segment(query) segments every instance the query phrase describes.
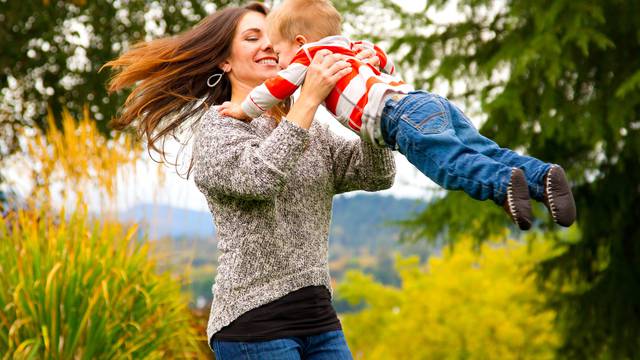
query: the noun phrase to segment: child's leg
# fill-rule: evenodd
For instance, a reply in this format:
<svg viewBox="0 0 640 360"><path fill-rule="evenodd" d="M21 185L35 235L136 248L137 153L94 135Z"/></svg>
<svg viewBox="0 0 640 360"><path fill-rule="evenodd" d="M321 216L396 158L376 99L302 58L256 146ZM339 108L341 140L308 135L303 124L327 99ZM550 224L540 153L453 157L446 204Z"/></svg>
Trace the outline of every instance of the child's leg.
<svg viewBox="0 0 640 360"><path fill-rule="evenodd" d="M441 186L450 190L463 190L472 197L480 200L491 199L499 205L503 205L513 168L495 160L466 145L457 135L451 120L451 115L445 100L433 94L420 91L410 94L398 102L387 103L382 114L381 124L386 143L406 156L409 161L428 177Z"/></svg>
<svg viewBox="0 0 640 360"><path fill-rule="evenodd" d="M441 102L444 109L443 113L449 117L453 130L460 141L465 146L473 150L505 165L523 170L530 196L536 200L543 202L547 207L555 222L563 226L570 226L576 219L576 208L570 186L562 168L557 165L546 163L533 157L521 155L511 150L499 147L496 143L480 134L461 110L444 98L434 95Z"/></svg>
<svg viewBox="0 0 640 360"><path fill-rule="evenodd" d="M520 168L524 171L528 184L531 197L536 200L542 201L544 190L544 177L553 164L546 163L536 158L519 154L509 149L501 147L490 139L480 134L463 112L454 104L445 99L451 114L451 118L456 134L464 144L493 159L508 166Z"/></svg>

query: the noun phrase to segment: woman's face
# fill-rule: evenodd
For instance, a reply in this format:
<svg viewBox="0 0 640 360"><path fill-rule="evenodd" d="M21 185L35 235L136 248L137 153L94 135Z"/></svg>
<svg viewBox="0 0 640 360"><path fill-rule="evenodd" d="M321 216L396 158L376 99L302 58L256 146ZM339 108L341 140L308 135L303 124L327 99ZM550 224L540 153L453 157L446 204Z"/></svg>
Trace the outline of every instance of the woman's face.
<svg viewBox="0 0 640 360"><path fill-rule="evenodd" d="M243 16L238 25L231 47L231 54L222 68L229 73L228 74L232 83L236 82L250 87L254 87L259 85L267 79L275 76L280 68L278 66L278 60L271 43L266 34L266 30L265 15L252 11Z"/></svg>

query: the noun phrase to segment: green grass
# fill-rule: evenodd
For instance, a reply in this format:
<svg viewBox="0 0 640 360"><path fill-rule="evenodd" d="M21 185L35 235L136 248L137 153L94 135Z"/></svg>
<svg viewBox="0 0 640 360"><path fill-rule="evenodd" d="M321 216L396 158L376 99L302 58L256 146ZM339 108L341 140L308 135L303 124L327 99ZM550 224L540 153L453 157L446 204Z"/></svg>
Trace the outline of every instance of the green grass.
<svg viewBox="0 0 640 360"><path fill-rule="evenodd" d="M159 273L148 242L136 241L136 227L125 229L118 223L106 221L89 221L85 211L78 211L67 217L64 213L52 214L45 211L21 211L0 218L0 358L5 359L124 359L191 358L203 357L198 343L202 335L197 331L188 308L188 296L180 291L181 281L171 276L169 272Z"/></svg>

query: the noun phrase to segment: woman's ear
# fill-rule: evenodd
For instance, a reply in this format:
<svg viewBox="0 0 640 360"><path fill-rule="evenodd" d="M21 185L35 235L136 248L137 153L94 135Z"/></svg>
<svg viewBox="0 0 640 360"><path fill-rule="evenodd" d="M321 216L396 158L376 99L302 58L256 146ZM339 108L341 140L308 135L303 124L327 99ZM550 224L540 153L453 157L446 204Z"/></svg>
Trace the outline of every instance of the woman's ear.
<svg viewBox="0 0 640 360"><path fill-rule="evenodd" d="M223 61L218 67L226 73L230 71L231 70L231 66L229 62L227 61Z"/></svg>
<svg viewBox="0 0 640 360"><path fill-rule="evenodd" d="M297 35L294 40L298 46L302 46L305 45L308 41L304 35Z"/></svg>

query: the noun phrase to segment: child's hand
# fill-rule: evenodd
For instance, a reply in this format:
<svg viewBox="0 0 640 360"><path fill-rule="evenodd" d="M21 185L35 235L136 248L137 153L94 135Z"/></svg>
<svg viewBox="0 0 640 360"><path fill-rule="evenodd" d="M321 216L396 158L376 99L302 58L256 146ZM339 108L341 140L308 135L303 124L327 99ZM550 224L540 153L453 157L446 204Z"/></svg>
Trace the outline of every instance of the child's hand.
<svg viewBox="0 0 640 360"><path fill-rule="evenodd" d="M380 67L380 59L377 55L374 50L367 47L361 44L354 45L354 50L356 53L356 58L375 67L379 69Z"/></svg>
<svg viewBox="0 0 640 360"><path fill-rule="evenodd" d="M220 105L218 110L221 115L232 117L244 121L248 121L252 119L244 113L240 105L232 103L228 101Z"/></svg>

